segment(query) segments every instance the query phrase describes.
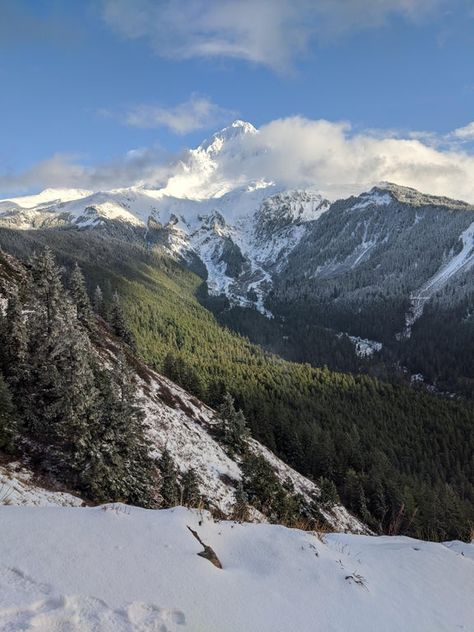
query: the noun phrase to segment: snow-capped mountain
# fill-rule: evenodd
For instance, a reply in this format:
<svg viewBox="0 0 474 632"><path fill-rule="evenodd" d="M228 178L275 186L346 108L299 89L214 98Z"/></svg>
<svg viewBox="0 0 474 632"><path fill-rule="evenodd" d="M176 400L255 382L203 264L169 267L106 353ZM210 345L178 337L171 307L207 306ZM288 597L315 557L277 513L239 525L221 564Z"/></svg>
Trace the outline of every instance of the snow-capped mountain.
<svg viewBox="0 0 474 632"><path fill-rule="evenodd" d="M160 241L172 255L188 259L196 254L206 266L210 292L216 294L225 293L232 302L256 307L266 314L263 299L271 284L271 272L279 268L288 254L302 238L307 223L316 219L329 208L329 202L313 191L285 191L275 183L253 179L238 168L247 160L238 141L244 136L258 135L258 131L249 123L237 120L194 149L189 150L172 168L173 173L164 187L156 188L145 185L102 192L82 190L48 190L36 195L0 201L0 225L12 228L25 229L70 225L80 228L100 227L111 222L120 222L140 228L160 233ZM231 177L221 169L222 164L234 163L235 176Z"/></svg>
<svg viewBox="0 0 474 632"><path fill-rule="evenodd" d="M232 304L254 307L266 315L272 315L266 299L271 290L279 301L291 301L309 293L324 302L332 297L347 306L359 301L365 302L382 293L408 302L405 308L405 322L398 325L400 335L409 335L413 323L433 297L446 301L461 300L472 285L467 276L474 262L474 207L466 203L420 193L416 190L384 183L358 196L331 203L314 190L287 190L279 183L254 179L248 171L253 152L263 151L258 144L251 144L260 132L249 123L238 120L184 154L169 170L170 175L163 186L157 187L147 183L132 187L107 191L49 189L39 194L0 201L0 226L21 229L70 226L81 229L104 228L112 224L132 227L138 238L161 246L172 256L190 262L201 261L211 295L224 294ZM370 339L374 332L352 331Z"/></svg>

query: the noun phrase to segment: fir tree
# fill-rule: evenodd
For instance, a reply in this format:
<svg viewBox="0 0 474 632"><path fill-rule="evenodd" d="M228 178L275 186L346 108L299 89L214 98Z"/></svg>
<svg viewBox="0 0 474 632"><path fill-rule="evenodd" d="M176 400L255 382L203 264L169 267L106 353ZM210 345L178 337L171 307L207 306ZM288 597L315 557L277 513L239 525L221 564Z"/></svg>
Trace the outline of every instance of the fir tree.
<svg viewBox="0 0 474 632"><path fill-rule="evenodd" d="M166 447L163 451L158 463L161 475L161 486L160 491L163 501L163 505L166 507L175 507L179 500L177 478L177 472L172 458Z"/></svg>
<svg viewBox="0 0 474 632"><path fill-rule="evenodd" d="M234 400L230 393L226 392L222 403L218 412L220 424L219 425L222 441L229 447L231 451L242 452L245 447L245 442L248 437L249 433L244 414L241 410L237 411L234 404Z"/></svg>
<svg viewBox="0 0 474 632"><path fill-rule="evenodd" d="M198 507L201 497L198 481L198 478L194 469L190 467L184 474L181 481L182 493L182 499L181 501L184 506L191 507Z"/></svg>
<svg viewBox="0 0 474 632"><path fill-rule="evenodd" d="M334 482L322 476L319 480L320 494L319 503L324 507L331 507L340 502L339 496Z"/></svg>
<svg viewBox="0 0 474 632"><path fill-rule="evenodd" d="M242 482L239 481L238 485L234 493L233 517L237 520L242 521L248 520L249 514L249 508L248 504L249 502L248 495L245 491Z"/></svg>
<svg viewBox="0 0 474 632"><path fill-rule="evenodd" d="M113 296L112 304L110 314L110 323L115 334L133 349L135 346L135 342L132 334L126 323L126 321L119 295L116 291Z"/></svg>
<svg viewBox="0 0 474 632"><path fill-rule="evenodd" d="M77 315L80 322L89 329L92 329L94 325L94 318L91 303L87 291L84 276L79 266L76 262L70 277L70 293L73 301L77 309Z"/></svg>
<svg viewBox="0 0 474 632"><path fill-rule="evenodd" d="M92 430L90 444L88 448L88 463L84 479L86 486L90 489L93 496L102 500L118 500L143 506L154 507L157 503L157 474L155 465L149 454L149 445L145 437L143 424L144 416L137 404L135 387L133 383L132 375L124 356L120 354L111 373L96 368L97 381L100 394L99 405L97 412L98 421Z"/></svg>
<svg viewBox="0 0 474 632"><path fill-rule="evenodd" d="M3 362L3 371L8 380L18 399L23 396L27 380L28 338L23 308L17 289L14 288L11 295L8 300L7 308L2 330Z"/></svg>
<svg viewBox="0 0 474 632"><path fill-rule="evenodd" d="M107 312L106 308L103 293L101 288L98 284L94 290L93 301L93 308L96 315L101 316L105 320L109 319L108 318Z"/></svg>
<svg viewBox="0 0 474 632"><path fill-rule="evenodd" d="M7 451L11 451L14 447L14 442L16 435L16 421L14 409L10 392L0 372L0 449Z"/></svg>

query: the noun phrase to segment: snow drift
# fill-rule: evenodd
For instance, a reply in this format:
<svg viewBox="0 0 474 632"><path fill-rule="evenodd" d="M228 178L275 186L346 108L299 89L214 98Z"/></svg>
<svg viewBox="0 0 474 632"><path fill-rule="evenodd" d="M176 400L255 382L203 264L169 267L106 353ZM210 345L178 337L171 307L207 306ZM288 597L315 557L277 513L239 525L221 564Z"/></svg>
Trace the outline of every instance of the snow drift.
<svg viewBox="0 0 474 632"><path fill-rule="evenodd" d="M94 508L54 507L50 508L0 507L2 534L0 545L0 628L5 632L20 630L90 632L177 632L187 630L194 632L311 632L315 630L365 632L424 632L474 630L474 545L455 543L447 545L419 541L404 537L379 537L333 534L321 536L278 526L213 522L208 514L179 508L172 510L145 510L119 505ZM221 571L198 554L203 548L186 527L196 530L203 542L214 549L222 565Z"/></svg>

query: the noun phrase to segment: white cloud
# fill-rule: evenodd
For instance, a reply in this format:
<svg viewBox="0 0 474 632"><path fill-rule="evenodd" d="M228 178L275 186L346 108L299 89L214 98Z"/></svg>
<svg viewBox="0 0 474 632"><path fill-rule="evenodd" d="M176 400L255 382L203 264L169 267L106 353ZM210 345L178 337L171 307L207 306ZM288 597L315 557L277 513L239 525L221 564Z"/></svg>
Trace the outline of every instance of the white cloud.
<svg viewBox="0 0 474 632"><path fill-rule="evenodd" d="M173 107L167 108L157 105L144 104L130 108L124 115L118 117L122 122L128 125L141 128L154 129L162 127L166 127L178 134L186 134L198 130L218 126L221 122L234 118L234 113L224 109L215 104L207 97L193 94L189 100Z"/></svg>
<svg viewBox="0 0 474 632"><path fill-rule="evenodd" d="M273 121L261 127L259 133L229 137L227 149L217 156L217 165L214 171L206 166L197 174L192 171L200 166L193 163L191 171L156 149L143 149L130 152L123 158L93 167L83 166L75 157L59 155L36 165L24 172L0 177L1 196L48 187L74 187L98 190L144 183L156 187L164 186L170 176L189 177L195 184L203 179L207 183L244 183L251 180L275 181L287 187L315 187L333 199L368 189L382 180L416 188L424 192L462 199L474 203L474 155L464 151L462 143L445 145L432 143L430 134L395 136L391 130L384 136L380 130L376 132L354 132L349 123L293 117ZM207 186L211 190L219 187Z"/></svg>
<svg viewBox="0 0 474 632"><path fill-rule="evenodd" d="M92 166L84 165L81 161L81 157L71 154L56 154L45 160L41 161L22 171L0 174L0 196L3 197L41 190L45 188L80 188L98 190L129 186L147 181L157 186L164 184L169 176L169 157L158 148L143 148L129 151L123 156L111 161Z"/></svg>
<svg viewBox="0 0 474 632"><path fill-rule="evenodd" d="M417 20L439 9L448 0L167 0L158 2L154 0L103 0L104 17L108 25L121 35L131 39L146 38L158 55L178 59L223 57L240 59L270 67L276 70L289 69L294 59L307 50L309 42L314 36L326 39L332 34L350 29L360 29L380 26L392 15L400 15L411 20Z"/></svg>
<svg viewBox="0 0 474 632"><path fill-rule="evenodd" d="M391 131L384 138L379 130L376 134L369 132L355 133L347 122L312 121L298 116L274 121L262 127L259 134L247 136L235 141L242 144L240 150L246 157L244 163L228 158L221 163L215 177L225 179L237 178L244 172L255 179L275 180L289 187L315 187L333 199L365 190L382 181L390 181L434 194L445 195L474 202L474 156L453 145L442 147L411 137L394 137ZM235 150L227 153L230 157L235 154Z"/></svg>
<svg viewBox="0 0 474 632"><path fill-rule="evenodd" d="M467 125L463 127L457 129L451 134L455 137L461 140L465 140L466 141L470 140L474 140L474 122L472 122Z"/></svg>

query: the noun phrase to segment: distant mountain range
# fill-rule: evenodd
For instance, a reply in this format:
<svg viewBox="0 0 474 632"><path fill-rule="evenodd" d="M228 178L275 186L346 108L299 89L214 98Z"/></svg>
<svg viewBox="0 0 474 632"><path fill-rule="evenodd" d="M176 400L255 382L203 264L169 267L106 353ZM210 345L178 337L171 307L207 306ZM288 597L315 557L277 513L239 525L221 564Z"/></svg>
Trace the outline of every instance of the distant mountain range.
<svg viewBox="0 0 474 632"><path fill-rule="evenodd" d="M390 349L390 361L408 364L411 374L429 373L423 363L407 356L405 341L410 338L415 324L423 315L450 311L450 319L459 324L464 342L471 342L474 294L474 206L464 202L424 194L386 182L352 198L330 202L315 189L287 190L279 183L251 179L252 144L239 142L259 133L249 122L235 121L169 166L169 176L161 185L143 184L129 188L101 191L48 189L39 194L0 201L0 226L24 230L71 227L81 230L125 230L128 236L162 248L165 253L191 267L206 279L209 295L225 298L224 309L253 308L267 317L283 318L288 327L303 317L336 335L348 334L355 352L366 357L386 346ZM431 374L428 378L435 383L440 376Z"/></svg>

